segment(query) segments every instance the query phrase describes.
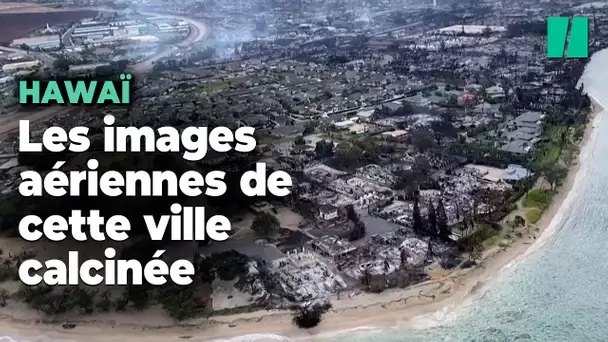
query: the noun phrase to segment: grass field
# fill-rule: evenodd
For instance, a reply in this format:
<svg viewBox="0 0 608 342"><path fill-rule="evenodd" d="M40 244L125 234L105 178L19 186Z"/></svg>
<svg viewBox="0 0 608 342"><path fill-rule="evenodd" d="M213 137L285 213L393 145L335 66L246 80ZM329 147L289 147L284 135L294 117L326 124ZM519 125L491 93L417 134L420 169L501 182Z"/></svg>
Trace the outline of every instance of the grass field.
<svg viewBox="0 0 608 342"><path fill-rule="evenodd" d="M551 201L552 195L550 191L546 190L535 189L530 191L529 192L526 199L524 201L524 206L530 208L537 208L543 210L549 205Z"/></svg>
<svg viewBox="0 0 608 342"><path fill-rule="evenodd" d="M533 208L526 212L525 217L526 221L533 224L537 222L540 218L542 213L538 208Z"/></svg>

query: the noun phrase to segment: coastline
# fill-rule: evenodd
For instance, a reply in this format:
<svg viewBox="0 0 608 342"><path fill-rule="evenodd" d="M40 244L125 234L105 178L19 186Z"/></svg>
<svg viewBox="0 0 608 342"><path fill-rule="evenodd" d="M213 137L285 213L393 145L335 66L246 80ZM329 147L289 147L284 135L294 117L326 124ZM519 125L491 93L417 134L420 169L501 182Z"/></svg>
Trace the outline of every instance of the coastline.
<svg viewBox="0 0 608 342"><path fill-rule="evenodd" d="M16 307L12 305L0 310L0 335L10 335L13 339L46 337L66 341L110 342L115 341L178 341L188 338L203 341L257 334L269 338L271 334L298 339L314 340L347 331L388 327L404 323L414 328L423 328L446 323L455 309L466 308L467 304L482 296L492 282L496 282L518 262L544 245L558 228L580 184L585 172L580 172L589 153L590 142L595 136L595 123L604 109L598 101L592 98L593 109L582 140L579 142L580 152L576 161L570 166L568 175L536 225L520 238L515 239L507 248L493 247L485 252L479 266L465 270L458 270L443 278L416 285L407 289L388 290L379 294L363 294L347 299L333 301L333 309L326 313L318 327L308 330L298 329L291 321L292 317L289 311L259 311L235 315L195 319L177 325L154 308L136 314L95 314L84 319L68 319L77 326L69 331L60 326L67 320L43 321L36 314L22 306Z"/></svg>

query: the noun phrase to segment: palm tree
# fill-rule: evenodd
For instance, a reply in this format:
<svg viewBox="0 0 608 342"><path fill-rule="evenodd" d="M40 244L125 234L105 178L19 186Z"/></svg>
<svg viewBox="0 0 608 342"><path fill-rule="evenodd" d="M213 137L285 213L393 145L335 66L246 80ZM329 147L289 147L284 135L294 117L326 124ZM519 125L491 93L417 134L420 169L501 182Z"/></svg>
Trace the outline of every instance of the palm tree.
<svg viewBox="0 0 608 342"><path fill-rule="evenodd" d="M476 261L482 258L483 254L483 246L476 240L471 242L471 244L469 248L469 259L472 261Z"/></svg>
<svg viewBox="0 0 608 342"><path fill-rule="evenodd" d="M563 129L560 134L558 141L558 146L559 150L557 158L558 161L560 159L562 154L565 147L569 145L570 141L569 137L570 133L569 129Z"/></svg>

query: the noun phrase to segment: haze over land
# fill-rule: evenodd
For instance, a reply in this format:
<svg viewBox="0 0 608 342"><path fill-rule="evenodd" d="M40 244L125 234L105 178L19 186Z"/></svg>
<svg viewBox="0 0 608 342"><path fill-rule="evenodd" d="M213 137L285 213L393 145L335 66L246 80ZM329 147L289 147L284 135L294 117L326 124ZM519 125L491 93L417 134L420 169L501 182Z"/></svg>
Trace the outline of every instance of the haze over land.
<svg viewBox="0 0 608 342"><path fill-rule="evenodd" d="M0 160L0 237L0 313L5 314L6 330L21 336L39 335L80 340L154 341L197 340L270 333L308 340L332 337L327 333L364 326L397 326L396 330L344 335L351 340L403 340L402 323L426 327L460 312L461 304L474 302L455 327L418 332L408 331L417 340L548 340L539 327L569 341L582 342L582 330L552 324L543 312L568 312L566 298L581 312L584 308L554 275L576 274L580 287L602 291L584 282L604 266L590 262L583 267L562 261L567 252L589 261L603 235L600 229L582 235L567 224L554 236L560 217L581 215L579 222L591 223L590 206L561 207L563 201L594 204L600 193L576 192L587 177L597 191L603 190L601 173L578 161L598 162L580 145L601 143L589 122L597 108L577 85L587 61L579 59L546 59L546 17L576 11L569 2L497 2L265 1L183 3L161 0L138 3L87 3L22 15L77 15L83 9L109 8L91 19L45 25L50 17L12 26L25 33L0 54L0 117L2 141ZM79 249L86 258L102 258L103 243L25 244L14 229L25 211L39 215L66 214L72 209L101 209L108 214L125 214L136 223L146 213L165 213L174 201L203 206L232 220L232 236L225 242L176 243L147 241L144 225L135 224L132 241L115 246L121 258L148 261L156 249L167 249L166 259L187 258L196 264L197 276L192 286L62 287L23 287L15 278L17 268L26 258L64 258L69 249ZM86 154L25 154L16 152L16 120L29 117L36 137L49 125L90 127L94 146L101 146L102 118L111 113L119 126L255 127L258 146L254 153L209 154L202 162L185 163L179 155L155 154L102 155L98 147ZM19 172L30 168L45 172L60 158L67 161L64 169L82 169L90 157L100 159L100 170L167 169L176 172L226 170L228 191L223 197L131 198L82 197L32 200L18 196ZM132 106L40 107L18 104L16 86L20 77L113 77L128 70L137 74ZM247 197L238 189L239 177L256 162L265 162L269 169L290 172L295 182L289 197ZM607 16L589 6L581 13L590 17L590 54L605 47ZM544 254L535 254L506 282L503 270L539 240L549 241L557 239ZM602 71L582 80L601 103ZM560 239L591 244L581 255Z"/></svg>

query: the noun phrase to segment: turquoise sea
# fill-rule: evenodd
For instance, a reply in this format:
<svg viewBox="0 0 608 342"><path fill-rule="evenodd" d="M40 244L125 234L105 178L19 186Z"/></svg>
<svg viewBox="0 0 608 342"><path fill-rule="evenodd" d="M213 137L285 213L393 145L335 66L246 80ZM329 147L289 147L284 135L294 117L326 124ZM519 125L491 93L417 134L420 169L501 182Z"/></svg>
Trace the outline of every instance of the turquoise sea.
<svg viewBox="0 0 608 342"><path fill-rule="evenodd" d="M608 341L608 258L606 254L608 239L608 156L608 120L605 112L598 115L594 121L596 126L593 135L581 154L582 162L576 181L559 215L555 217L552 224L524 258L498 276L481 297L453 311L419 319L432 327L417 330L403 326L386 329L362 330L335 335L326 340L355 342L360 341L406 341L501 342L515 341L574 342ZM593 55L581 80L587 93L601 103L608 104L608 50L603 50Z"/></svg>

